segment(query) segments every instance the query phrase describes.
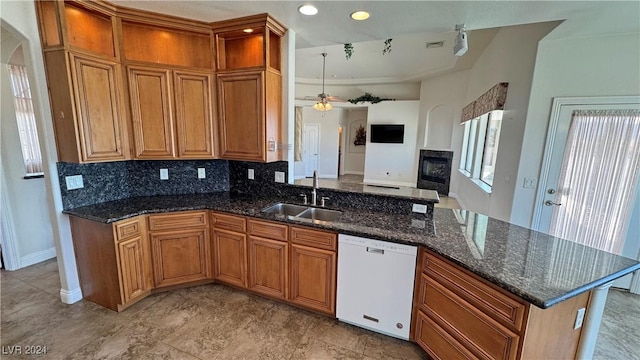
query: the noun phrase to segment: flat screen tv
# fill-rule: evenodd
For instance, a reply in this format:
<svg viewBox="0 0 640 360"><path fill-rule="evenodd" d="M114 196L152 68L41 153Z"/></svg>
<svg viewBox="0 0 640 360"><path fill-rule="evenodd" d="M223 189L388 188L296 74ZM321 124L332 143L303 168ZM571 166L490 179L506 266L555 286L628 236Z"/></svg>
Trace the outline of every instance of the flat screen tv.
<svg viewBox="0 0 640 360"><path fill-rule="evenodd" d="M371 124L370 135L370 139L371 143L403 143L404 137L404 124Z"/></svg>

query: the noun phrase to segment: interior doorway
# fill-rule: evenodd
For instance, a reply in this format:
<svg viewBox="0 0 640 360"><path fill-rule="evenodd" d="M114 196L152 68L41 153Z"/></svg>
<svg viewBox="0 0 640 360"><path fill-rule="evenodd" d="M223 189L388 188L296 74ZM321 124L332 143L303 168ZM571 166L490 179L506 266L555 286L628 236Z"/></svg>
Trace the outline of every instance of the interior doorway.
<svg viewBox="0 0 640 360"><path fill-rule="evenodd" d="M640 97L589 98L559 98L554 101L533 222L534 229L634 259L640 258L640 241L636 229L640 223L639 177L638 172L640 153L640 145L637 141L640 131ZM635 292L640 291L633 286L630 275L615 282L613 286L628 289Z"/></svg>
<svg viewBox="0 0 640 360"><path fill-rule="evenodd" d="M304 169L305 177L312 177L314 171L318 170L318 161L320 129L320 124L303 124L302 158L304 163Z"/></svg>

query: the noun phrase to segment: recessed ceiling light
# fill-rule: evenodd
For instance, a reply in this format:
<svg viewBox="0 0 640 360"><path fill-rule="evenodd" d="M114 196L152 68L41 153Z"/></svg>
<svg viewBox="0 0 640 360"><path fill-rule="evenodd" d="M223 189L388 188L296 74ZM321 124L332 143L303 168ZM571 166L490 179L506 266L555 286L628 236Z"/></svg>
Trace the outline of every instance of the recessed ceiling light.
<svg viewBox="0 0 640 360"><path fill-rule="evenodd" d="M298 9L299 12L304 15L310 15L308 16L315 15L318 13L318 9L315 6L311 5L301 5Z"/></svg>
<svg viewBox="0 0 640 360"><path fill-rule="evenodd" d="M368 19L370 16L370 15L367 11L361 10L357 10L359 11L354 11L350 16L352 19L360 21Z"/></svg>
<svg viewBox="0 0 640 360"><path fill-rule="evenodd" d="M247 29L243 29L243 32L248 33L252 33L254 30L250 28L245 28Z"/></svg>

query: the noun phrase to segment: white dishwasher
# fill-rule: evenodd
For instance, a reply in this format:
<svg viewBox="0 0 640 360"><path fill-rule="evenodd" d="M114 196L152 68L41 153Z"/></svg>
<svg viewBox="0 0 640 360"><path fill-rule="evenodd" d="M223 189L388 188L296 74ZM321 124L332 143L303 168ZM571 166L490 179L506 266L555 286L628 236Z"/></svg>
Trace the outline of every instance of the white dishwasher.
<svg viewBox="0 0 640 360"><path fill-rule="evenodd" d="M374 331L402 339L409 340L416 260L417 247L340 234L339 238L337 280L337 302L336 315L339 320Z"/></svg>

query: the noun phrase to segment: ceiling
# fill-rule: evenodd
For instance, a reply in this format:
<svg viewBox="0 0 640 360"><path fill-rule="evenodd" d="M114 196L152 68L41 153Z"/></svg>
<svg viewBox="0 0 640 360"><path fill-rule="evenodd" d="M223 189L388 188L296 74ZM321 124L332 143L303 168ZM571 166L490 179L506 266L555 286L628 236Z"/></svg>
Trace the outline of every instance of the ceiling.
<svg viewBox="0 0 640 360"><path fill-rule="evenodd" d="M640 32L640 1L370 1L187 1L117 0L111 2L119 5L209 22L267 12L296 33L296 82L312 84L319 83L322 72L322 52L327 52L327 84L373 84L413 82L449 71L471 67L499 28L530 23L564 20L547 38L566 38L618 33ZM453 56L452 48L455 36L454 25L463 23L469 31L469 51L462 57ZM314 4L320 10L316 16L304 16L296 10L301 4ZM364 8L372 14L368 20L357 22L349 18L350 12ZM344 57L343 43L354 43L354 54L350 60ZM382 55L384 39L392 38L392 52ZM442 48L426 49L425 44L434 41L445 41Z"/></svg>

